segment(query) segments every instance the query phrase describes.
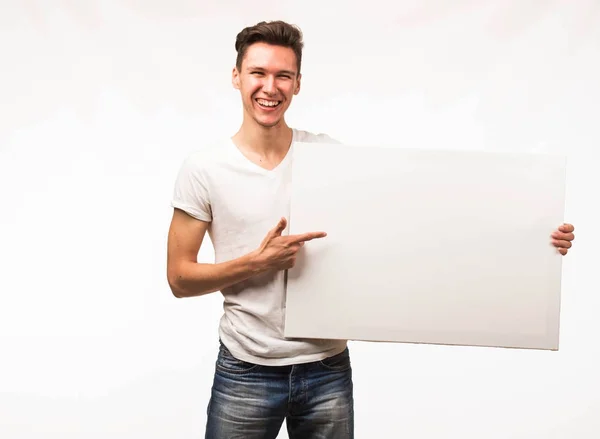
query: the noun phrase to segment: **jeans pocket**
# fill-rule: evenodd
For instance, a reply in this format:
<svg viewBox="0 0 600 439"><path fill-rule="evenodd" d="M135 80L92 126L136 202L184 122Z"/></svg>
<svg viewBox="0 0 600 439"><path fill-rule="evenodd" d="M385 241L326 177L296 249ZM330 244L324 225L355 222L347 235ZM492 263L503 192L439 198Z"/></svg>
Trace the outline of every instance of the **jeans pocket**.
<svg viewBox="0 0 600 439"><path fill-rule="evenodd" d="M224 345L221 345L220 347L216 365L219 371L231 374L244 374L253 371L257 370L260 366L256 364L241 360L234 357Z"/></svg>
<svg viewBox="0 0 600 439"><path fill-rule="evenodd" d="M319 361L319 364L328 370L335 371L339 372L348 370L351 368L351 364L348 347L345 350L338 354L324 359Z"/></svg>

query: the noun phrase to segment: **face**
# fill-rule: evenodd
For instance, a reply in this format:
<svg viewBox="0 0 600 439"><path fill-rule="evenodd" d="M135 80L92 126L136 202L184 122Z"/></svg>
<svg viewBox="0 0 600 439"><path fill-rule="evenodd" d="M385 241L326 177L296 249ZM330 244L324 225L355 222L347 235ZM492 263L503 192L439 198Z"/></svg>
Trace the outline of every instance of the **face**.
<svg viewBox="0 0 600 439"><path fill-rule="evenodd" d="M270 45L263 43L255 43L248 48L242 63L240 72L234 67L232 80L234 87L240 91L244 107L245 117L249 117L263 127L275 127L283 120L284 114L291 103L293 96L298 94L300 90L300 76L297 72L296 56L291 48Z"/></svg>

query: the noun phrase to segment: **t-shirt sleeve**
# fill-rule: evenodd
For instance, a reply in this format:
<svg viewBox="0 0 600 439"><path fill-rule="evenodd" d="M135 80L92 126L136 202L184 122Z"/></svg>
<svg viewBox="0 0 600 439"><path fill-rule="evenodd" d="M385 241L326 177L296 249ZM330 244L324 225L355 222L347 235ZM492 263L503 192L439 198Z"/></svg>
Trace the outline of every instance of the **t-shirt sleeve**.
<svg viewBox="0 0 600 439"><path fill-rule="evenodd" d="M325 133L321 133L317 136L318 138L320 143L340 144L342 144L343 143L338 140Z"/></svg>
<svg viewBox="0 0 600 439"><path fill-rule="evenodd" d="M171 202L171 206L182 210L191 216L199 220L209 222L212 220L212 214L209 189L205 166L197 156L191 154L183 163L177 175L175 183Z"/></svg>

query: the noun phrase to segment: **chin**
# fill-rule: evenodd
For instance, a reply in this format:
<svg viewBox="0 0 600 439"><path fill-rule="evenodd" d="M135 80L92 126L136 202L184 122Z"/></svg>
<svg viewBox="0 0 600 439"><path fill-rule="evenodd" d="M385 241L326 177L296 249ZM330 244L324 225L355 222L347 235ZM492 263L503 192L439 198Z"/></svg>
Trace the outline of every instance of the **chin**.
<svg viewBox="0 0 600 439"><path fill-rule="evenodd" d="M282 119L281 118L273 119L265 119L257 117L253 118L257 123L263 127L267 128L271 128L276 126L280 124Z"/></svg>

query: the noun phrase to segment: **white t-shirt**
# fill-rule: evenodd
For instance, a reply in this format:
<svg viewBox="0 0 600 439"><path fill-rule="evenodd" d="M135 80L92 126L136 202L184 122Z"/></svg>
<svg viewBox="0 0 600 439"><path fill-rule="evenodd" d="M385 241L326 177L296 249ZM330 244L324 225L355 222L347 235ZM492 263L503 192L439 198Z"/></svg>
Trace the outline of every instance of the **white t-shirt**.
<svg viewBox="0 0 600 439"><path fill-rule="evenodd" d="M283 160L274 170L266 170L247 159L230 139L192 154L185 160L177 176L171 205L184 211L196 219L209 222L208 232L215 251L215 262L220 263L240 257L258 248L268 232L274 227L282 216L290 220L291 161L295 142L338 143L329 136L293 129L292 145ZM224 313L219 324L219 336L226 347L238 359L262 365L288 365L320 360L343 351L348 343L344 340L310 340L286 339L283 334L285 318L285 271L278 271L257 276L221 291L224 298ZM289 234L287 227L283 234Z"/></svg>

